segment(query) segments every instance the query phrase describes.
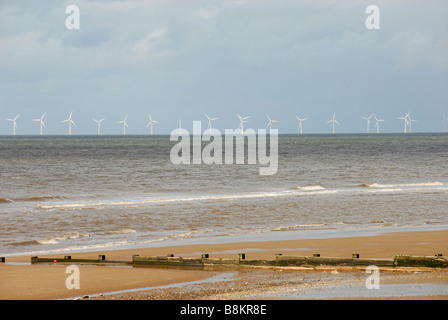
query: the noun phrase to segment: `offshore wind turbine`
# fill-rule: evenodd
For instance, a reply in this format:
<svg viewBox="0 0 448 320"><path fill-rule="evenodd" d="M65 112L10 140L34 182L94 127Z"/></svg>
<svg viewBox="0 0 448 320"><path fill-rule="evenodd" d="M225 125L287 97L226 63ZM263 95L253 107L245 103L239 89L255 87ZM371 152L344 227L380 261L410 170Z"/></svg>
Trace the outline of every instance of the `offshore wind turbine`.
<svg viewBox="0 0 448 320"><path fill-rule="evenodd" d="M309 118L302 118L304 119L299 118L296 114L296 117L299 121L299 133L302 134L302 122L308 119Z"/></svg>
<svg viewBox="0 0 448 320"><path fill-rule="evenodd" d="M269 120L267 127L271 128L270 129L270 134L272 134L272 123L277 122L279 121L275 120L270 119L270 118L267 114L268 122Z"/></svg>
<svg viewBox="0 0 448 320"><path fill-rule="evenodd" d="M242 132L243 135L244 133L244 122L248 122L245 120L251 117L250 116L244 117L239 116L241 115L236 114L240 121L240 123L239 127L241 128Z"/></svg>
<svg viewBox="0 0 448 320"><path fill-rule="evenodd" d="M40 122L40 135L43 135L43 128L44 126L46 128L45 124L43 120L46 114L46 112L45 112L40 119L33 119L32 121Z"/></svg>
<svg viewBox="0 0 448 320"><path fill-rule="evenodd" d="M380 128L380 127L379 123L385 121L381 119L381 120L375 117L377 116L373 115L373 116L376 121L376 122L375 126L377 130L377 134L379 134Z"/></svg>
<svg viewBox="0 0 448 320"><path fill-rule="evenodd" d="M94 120L97 124L98 128L97 132L98 130L98 135L102 134L100 133L101 129L100 130L101 125L101 122L104 121L104 118L103 118L100 120L93 119L93 122Z"/></svg>
<svg viewBox="0 0 448 320"><path fill-rule="evenodd" d="M330 120L326 122L328 123L332 122L332 129L333 127L332 132L334 135L335 131L335 124L341 125L336 121L338 120L335 120L335 112L333 115L333 118Z"/></svg>
<svg viewBox="0 0 448 320"><path fill-rule="evenodd" d="M408 116L409 132L412 133L412 122L417 122L417 120L411 119L410 115L410 111L408 114Z"/></svg>
<svg viewBox="0 0 448 320"><path fill-rule="evenodd" d="M15 118L11 119L10 118L6 118L7 121L11 121L13 124L13 135L16 135L17 124L16 122L20 115L19 113Z"/></svg>
<svg viewBox="0 0 448 320"><path fill-rule="evenodd" d="M211 122L218 119L219 118L210 118L206 113L205 115L208 120L208 127L211 135L212 132L212 129Z"/></svg>
<svg viewBox="0 0 448 320"><path fill-rule="evenodd" d="M404 117L399 117L396 119L404 120L404 133L407 133L407 127L409 123L408 119L410 112Z"/></svg>
<svg viewBox="0 0 448 320"><path fill-rule="evenodd" d="M118 123L122 123L123 125L123 135L126 135L126 127L128 127L128 125L126 121L127 121L128 115L125 115L127 116L123 119L125 120L119 121L118 122Z"/></svg>
<svg viewBox="0 0 448 320"><path fill-rule="evenodd" d="M64 122L68 122L69 126L69 135L71 135L71 126L72 124L76 126L76 125L72 119L72 116L73 112L71 112L69 118L65 120L61 121Z"/></svg>
<svg viewBox="0 0 448 320"><path fill-rule="evenodd" d="M361 118L365 119L367 122L367 134L371 133L370 132L370 119L375 115L370 115L372 116L366 117L361 116Z"/></svg>
<svg viewBox="0 0 448 320"><path fill-rule="evenodd" d="M150 134L153 135L153 123L159 123L159 122L152 119L150 114L148 114L149 116L149 122L147 126L147 127L150 126Z"/></svg>

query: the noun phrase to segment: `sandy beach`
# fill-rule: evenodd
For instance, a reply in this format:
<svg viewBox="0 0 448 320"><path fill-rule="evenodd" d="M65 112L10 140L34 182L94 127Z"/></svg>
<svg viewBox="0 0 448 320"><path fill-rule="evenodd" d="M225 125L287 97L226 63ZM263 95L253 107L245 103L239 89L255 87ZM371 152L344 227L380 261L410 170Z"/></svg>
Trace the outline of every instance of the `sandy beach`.
<svg viewBox="0 0 448 320"><path fill-rule="evenodd" d="M6 262L0 264L0 276L3 288L0 292L0 300L37 300L85 298L92 299L151 300L198 299L364 299L448 299L448 270L424 269L413 268L392 271L380 270L381 290L368 290L365 285L367 276L365 269L339 268L320 268L316 270L300 268L280 268L232 270L219 271L153 268L137 268L129 266L109 266L79 265L80 275L80 288L68 290L66 286L67 265L55 263L49 264L30 264L30 257L26 256L6 257ZM431 256L435 254L448 255L448 230L437 231L399 232L372 236L323 239L303 239L280 241L213 244L209 245L193 245L79 253L68 253L74 258L85 258L94 259L100 254L105 254L108 260L131 260L133 255L149 256L173 254L177 256L199 256L206 252L212 257L235 258L239 252L244 252L247 259L273 259L276 253L311 256L316 252L326 257L349 257L356 252L363 258L392 258L394 254L402 254ZM47 257L63 257L64 253Z"/></svg>

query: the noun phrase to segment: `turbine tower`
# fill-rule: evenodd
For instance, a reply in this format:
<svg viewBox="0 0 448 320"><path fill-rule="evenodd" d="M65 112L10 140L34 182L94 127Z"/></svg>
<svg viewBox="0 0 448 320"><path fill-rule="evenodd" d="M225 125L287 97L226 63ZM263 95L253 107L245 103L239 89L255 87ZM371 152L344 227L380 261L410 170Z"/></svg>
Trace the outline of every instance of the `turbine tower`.
<svg viewBox="0 0 448 320"><path fill-rule="evenodd" d="M335 112L333 115L333 118L330 120L326 122L329 123L331 122L332 124L332 132L334 135L335 131L335 124L341 125L336 121L338 120L335 120Z"/></svg>
<svg viewBox="0 0 448 320"><path fill-rule="evenodd" d="M150 134L153 135L153 123L159 123L159 122L152 119L150 114L148 114L149 116L149 122L147 126L148 128L150 125Z"/></svg>
<svg viewBox="0 0 448 320"><path fill-rule="evenodd" d="M379 123L385 121L381 119L381 120L375 117L377 116L373 115L373 116L376 121L376 122L375 126L377 130L377 134L379 134L380 128L380 127Z"/></svg>
<svg viewBox="0 0 448 320"><path fill-rule="evenodd" d="M296 117L299 121L299 133L302 134L302 122L308 119L309 118L302 118L304 119L299 118L296 114Z"/></svg>
<svg viewBox="0 0 448 320"><path fill-rule="evenodd" d="M104 119L104 118L100 120L93 119L93 122L94 120L97 124L98 128L97 132L98 130L98 135L102 134L101 133L101 128L100 130L101 124L101 123Z"/></svg>
<svg viewBox="0 0 448 320"><path fill-rule="evenodd" d="M240 125L239 126L241 129L242 134L244 134L244 122L248 122L245 120L251 117L250 116L244 117L239 116L241 115L236 114L240 121Z"/></svg>
<svg viewBox="0 0 448 320"><path fill-rule="evenodd" d="M40 122L40 135L43 135L43 128L44 126L46 128L45 124L43 120L46 114L46 112L45 112L40 119L33 119L32 121Z"/></svg>
<svg viewBox="0 0 448 320"><path fill-rule="evenodd" d="M13 124L13 135L16 135L17 124L16 122L20 115L20 114L18 115L14 118L12 119L6 118L7 121L11 121Z"/></svg>
<svg viewBox="0 0 448 320"><path fill-rule="evenodd" d="M272 134L272 123L277 122L279 121L275 120L270 119L270 118L267 114L267 117L269 121L267 127L271 128L270 129L270 134Z"/></svg>
<svg viewBox="0 0 448 320"><path fill-rule="evenodd" d="M205 115L208 120L208 127L211 135L212 131L212 127L211 122L218 119L219 118L210 118L206 113Z"/></svg>
<svg viewBox="0 0 448 320"><path fill-rule="evenodd" d="M72 132L71 130L71 126L72 124L76 126L76 125L72 119L72 116L73 112L71 112L69 118L65 120L61 121L64 122L68 122L69 126L69 134L70 136Z"/></svg>
<svg viewBox="0 0 448 320"><path fill-rule="evenodd" d="M128 116L127 114L123 121L118 121L118 123L122 123L123 125L123 135L126 135L126 127L128 127L128 125L126 121L127 121Z"/></svg>
<svg viewBox="0 0 448 320"><path fill-rule="evenodd" d="M374 118L374 115L370 115L372 116L366 117L361 116L361 118L365 119L367 122L367 134L371 133L370 132L370 120L373 116Z"/></svg>

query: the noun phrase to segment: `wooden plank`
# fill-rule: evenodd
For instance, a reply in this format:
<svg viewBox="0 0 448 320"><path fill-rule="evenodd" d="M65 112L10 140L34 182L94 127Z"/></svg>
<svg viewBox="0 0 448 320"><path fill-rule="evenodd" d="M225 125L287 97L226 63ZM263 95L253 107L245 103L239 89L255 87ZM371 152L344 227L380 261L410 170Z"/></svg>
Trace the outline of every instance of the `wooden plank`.
<svg viewBox="0 0 448 320"><path fill-rule="evenodd" d="M32 256L31 258L31 262L32 264L39 263L57 263L84 264L131 264L131 261L126 261L106 260L104 255L100 255L98 259L72 259L71 256L64 256L64 258L54 257L56 258L40 258L37 256Z"/></svg>
<svg viewBox="0 0 448 320"><path fill-rule="evenodd" d="M444 258L440 254L433 256L422 256L400 255L394 255L394 265L400 267L419 267L442 268L448 268L448 259Z"/></svg>

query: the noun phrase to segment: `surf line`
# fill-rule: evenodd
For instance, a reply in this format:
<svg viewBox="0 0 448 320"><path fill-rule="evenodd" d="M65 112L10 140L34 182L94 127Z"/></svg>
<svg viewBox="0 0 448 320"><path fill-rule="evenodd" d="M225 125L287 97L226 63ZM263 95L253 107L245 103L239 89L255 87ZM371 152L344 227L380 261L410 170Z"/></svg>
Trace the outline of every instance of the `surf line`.
<svg viewBox="0 0 448 320"><path fill-rule="evenodd" d="M257 135L254 129L241 130L239 129L225 129L225 135L224 140L220 131L216 129L207 130L202 133L201 125L201 121L193 121L193 142L191 143L190 133L184 129L180 130L176 129L171 132L170 140L179 142L173 146L170 153L171 162L176 165L185 164L223 164L223 153L224 155L224 164L245 164L245 157L246 137L247 139L247 164L256 165L258 157L258 163L263 166L259 168L259 175L274 175L278 169L278 129L272 129L269 134L269 156L267 152L267 138L266 129L258 129ZM210 142L203 147L202 142Z"/></svg>

